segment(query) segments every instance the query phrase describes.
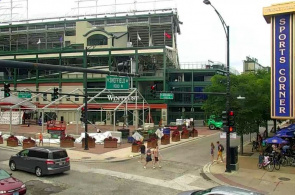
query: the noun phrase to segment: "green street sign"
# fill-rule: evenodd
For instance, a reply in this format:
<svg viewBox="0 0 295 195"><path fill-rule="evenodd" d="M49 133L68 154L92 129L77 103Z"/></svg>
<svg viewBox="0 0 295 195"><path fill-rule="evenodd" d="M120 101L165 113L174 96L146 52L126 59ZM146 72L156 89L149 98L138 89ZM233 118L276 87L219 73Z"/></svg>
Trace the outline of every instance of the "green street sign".
<svg viewBox="0 0 295 195"><path fill-rule="evenodd" d="M107 76L106 79L106 89L129 89L129 77L110 76Z"/></svg>
<svg viewBox="0 0 295 195"><path fill-rule="evenodd" d="M174 94L172 93L160 93L160 99L174 99Z"/></svg>
<svg viewBox="0 0 295 195"><path fill-rule="evenodd" d="M18 95L19 98L31 98L32 96L33 95L29 92L19 92Z"/></svg>

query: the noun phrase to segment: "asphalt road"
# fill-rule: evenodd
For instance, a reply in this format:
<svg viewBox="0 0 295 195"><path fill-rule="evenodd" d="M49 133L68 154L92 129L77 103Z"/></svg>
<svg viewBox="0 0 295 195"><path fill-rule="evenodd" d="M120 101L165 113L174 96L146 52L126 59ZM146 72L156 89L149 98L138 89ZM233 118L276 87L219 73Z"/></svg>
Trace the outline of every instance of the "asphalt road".
<svg viewBox="0 0 295 195"><path fill-rule="evenodd" d="M215 134L210 136L199 139L193 142L188 143L169 148L161 151L163 158L161 163L162 168L153 169L150 163L147 167L147 169L143 169L143 164L139 163L137 158L123 162L109 163L71 163L71 171L63 174L38 178L33 174L19 171L13 172L13 176L25 182L27 186L29 195L66 194L74 194L123 195L135 194L146 195L154 194L173 195L185 190L198 189L204 189L218 185L205 177L202 173L202 169L210 160L210 142L216 143L218 139L225 147L225 140L219 139L219 134ZM11 155L15 153L10 151L0 149L0 167L10 172L8 165L8 160ZM232 140L232 145L238 145L238 140Z"/></svg>

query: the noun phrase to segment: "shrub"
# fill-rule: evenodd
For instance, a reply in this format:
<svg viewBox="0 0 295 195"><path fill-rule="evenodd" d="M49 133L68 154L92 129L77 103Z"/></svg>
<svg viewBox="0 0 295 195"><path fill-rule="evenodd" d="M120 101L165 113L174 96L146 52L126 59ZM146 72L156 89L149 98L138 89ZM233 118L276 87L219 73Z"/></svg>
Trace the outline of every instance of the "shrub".
<svg viewBox="0 0 295 195"><path fill-rule="evenodd" d="M118 141L118 139L116 138L114 138L110 136L110 137L104 139L104 141Z"/></svg>
<svg viewBox="0 0 295 195"><path fill-rule="evenodd" d="M10 135L7 140L8 141L18 141L17 137L13 136L15 135Z"/></svg>
<svg viewBox="0 0 295 195"><path fill-rule="evenodd" d="M189 131L186 129L184 129L181 133L182 135L187 134L189 134Z"/></svg>
<svg viewBox="0 0 295 195"><path fill-rule="evenodd" d="M154 137L152 137L147 140L149 142L156 141L158 139Z"/></svg>
<svg viewBox="0 0 295 195"><path fill-rule="evenodd" d="M179 136L180 135L179 131L173 131L172 136L173 137Z"/></svg>
<svg viewBox="0 0 295 195"><path fill-rule="evenodd" d="M167 134L164 134L161 139L169 139L171 137Z"/></svg>
<svg viewBox="0 0 295 195"><path fill-rule="evenodd" d="M30 138L32 137L29 137L25 139L24 138L23 143L35 143L35 141Z"/></svg>
<svg viewBox="0 0 295 195"><path fill-rule="evenodd" d="M75 141L75 138L71 136L67 135L68 136L63 136L59 139L61 140L66 141Z"/></svg>
<svg viewBox="0 0 295 195"><path fill-rule="evenodd" d="M134 145L142 145L142 142L140 141L135 141L131 144Z"/></svg>

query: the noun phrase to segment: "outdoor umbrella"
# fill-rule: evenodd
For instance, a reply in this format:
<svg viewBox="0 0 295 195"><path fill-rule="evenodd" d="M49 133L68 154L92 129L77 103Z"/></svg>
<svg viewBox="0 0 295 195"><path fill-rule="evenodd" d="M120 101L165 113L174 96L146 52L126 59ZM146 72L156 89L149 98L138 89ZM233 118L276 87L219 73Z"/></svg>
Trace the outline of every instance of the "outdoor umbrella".
<svg viewBox="0 0 295 195"><path fill-rule="evenodd" d="M290 138L295 136L295 130L289 130L283 129L285 130L282 130L276 133L276 136L279 137L290 137Z"/></svg>
<svg viewBox="0 0 295 195"><path fill-rule="evenodd" d="M275 136L264 140L265 143L272 144L285 144L289 142L279 137Z"/></svg>

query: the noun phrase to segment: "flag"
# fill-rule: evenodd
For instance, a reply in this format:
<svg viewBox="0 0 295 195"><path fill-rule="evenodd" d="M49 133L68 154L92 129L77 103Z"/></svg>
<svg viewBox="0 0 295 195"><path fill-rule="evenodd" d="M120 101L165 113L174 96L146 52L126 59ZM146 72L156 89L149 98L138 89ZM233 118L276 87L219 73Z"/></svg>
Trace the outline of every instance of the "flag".
<svg viewBox="0 0 295 195"><path fill-rule="evenodd" d="M138 33L137 34L137 38L140 42L141 40L141 39Z"/></svg>
<svg viewBox="0 0 295 195"><path fill-rule="evenodd" d="M41 42L40 37L37 43L38 44L42 43Z"/></svg>
<svg viewBox="0 0 295 195"><path fill-rule="evenodd" d="M171 39L171 35L166 32L164 32L165 37L169 39Z"/></svg>

